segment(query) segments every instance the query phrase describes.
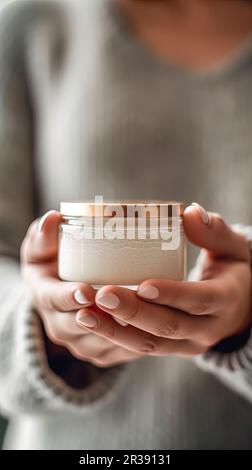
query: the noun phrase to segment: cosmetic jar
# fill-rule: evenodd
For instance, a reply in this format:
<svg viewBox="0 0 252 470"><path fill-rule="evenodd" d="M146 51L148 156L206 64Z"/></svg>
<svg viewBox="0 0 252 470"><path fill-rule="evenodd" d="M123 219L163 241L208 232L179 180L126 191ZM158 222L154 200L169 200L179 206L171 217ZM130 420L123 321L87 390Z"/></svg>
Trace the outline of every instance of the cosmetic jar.
<svg viewBox="0 0 252 470"><path fill-rule="evenodd" d="M59 230L58 274L62 280L86 282L97 288L110 284L137 288L138 284L147 279L154 278L165 278L177 280L183 280L186 275L186 242L183 227L183 215L184 205L180 202L134 202L114 203L62 202L60 210L63 221Z"/></svg>

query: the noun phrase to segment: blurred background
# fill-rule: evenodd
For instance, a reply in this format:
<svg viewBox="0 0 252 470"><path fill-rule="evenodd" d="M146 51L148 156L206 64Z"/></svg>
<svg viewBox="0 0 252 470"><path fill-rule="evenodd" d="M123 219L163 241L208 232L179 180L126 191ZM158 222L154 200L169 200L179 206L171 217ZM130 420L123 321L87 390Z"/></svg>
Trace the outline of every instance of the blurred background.
<svg viewBox="0 0 252 470"><path fill-rule="evenodd" d="M3 440L7 424L6 420L1 416L0 417L0 448L2 449Z"/></svg>
<svg viewBox="0 0 252 470"><path fill-rule="evenodd" d="M7 422L0 414L0 449L2 448L3 440L7 424ZM0 0L0 9L6 4L14 0Z"/></svg>

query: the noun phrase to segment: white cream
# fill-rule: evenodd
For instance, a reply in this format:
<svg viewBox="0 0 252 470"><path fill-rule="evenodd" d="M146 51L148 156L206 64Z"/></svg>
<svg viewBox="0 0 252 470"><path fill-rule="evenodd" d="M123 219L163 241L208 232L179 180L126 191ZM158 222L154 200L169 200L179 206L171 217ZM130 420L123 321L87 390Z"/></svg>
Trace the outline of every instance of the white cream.
<svg viewBox="0 0 252 470"><path fill-rule="evenodd" d="M93 229L92 233L93 239L86 239L83 235L83 218L78 220L78 216L74 215L71 224L71 215L64 214L67 218L67 223L63 223L60 228L59 247L59 276L62 280L87 282L95 286L113 284L129 286L136 286L145 279L156 278L165 278L177 280L184 279L186 272L186 246L181 219L173 233L174 249L162 249L163 238L154 239L150 238L150 230L147 230L147 239L127 239L127 232L123 230L125 237L121 239L95 239Z"/></svg>

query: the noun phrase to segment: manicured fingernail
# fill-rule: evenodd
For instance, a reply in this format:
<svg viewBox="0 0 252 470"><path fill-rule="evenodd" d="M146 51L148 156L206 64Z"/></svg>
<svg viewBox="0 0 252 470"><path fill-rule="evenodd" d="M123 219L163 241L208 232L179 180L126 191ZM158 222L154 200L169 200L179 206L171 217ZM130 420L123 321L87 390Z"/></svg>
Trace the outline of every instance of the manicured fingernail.
<svg viewBox="0 0 252 470"><path fill-rule="evenodd" d="M78 316L77 314L76 320L78 323L86 327L93 328L96 326L97 326L98 323L97 318L90 314L84 314L86 315L82 315Z"/></svg>
<svg viewBox="0 0 252 470"><path fill-rule="evenodd" d="M91 303L90 302L85 295L81 290L78 290L74 293L74 297L77 302L82 305L87 304Z"/></svg>
<svg viewBox="0 0 252 470"><path fill-rule="evenodd" d="M159 297L159 291L156 287L152 286L146 286L142 288L140 287L137 293L140 296L146 299L153 300Z"/></svg>
<svg viewBox="0 0 252 470"><path fill-rule="evenodd" d="M210 218L208 212L201 206L197 203L192 203L191 206L195 207L197 210L200 216L203 223L207 225L209 225L210 221Z"/></svg>
<svg viewBox="0 0 252 470"><path fill-rule="evenodd" d="M51 214L57 212L54 210L52 210L48 212L42 216L38 224L37 230L40 235L42 232L46 221Z"/></svg>
<svg viewBox="0 0 252 470"><path fill-rule="evenodd" d="M129 324L124 321L118 318L114 317L113 316L114 319L119 325L124 327L129 326L127 325Z"/></svg>
<svg viewBox="0 0 252 470"><path fill-rule="evenodd" d="M114 309L118 307L120 303L120 298L119 300L118 296L113 293L109 292L111 293L100 294L98 293L96 297L96 303L101 306L110 309Z"/></svg>

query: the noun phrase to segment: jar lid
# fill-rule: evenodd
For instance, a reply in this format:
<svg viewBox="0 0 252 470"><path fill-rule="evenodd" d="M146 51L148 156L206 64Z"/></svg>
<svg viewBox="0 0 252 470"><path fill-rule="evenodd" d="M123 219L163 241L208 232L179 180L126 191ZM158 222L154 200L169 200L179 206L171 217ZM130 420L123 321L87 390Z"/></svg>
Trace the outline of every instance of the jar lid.
<svg viewBox="0 0 252 470"><path fill-rule="evenodd" d="M116 215L119 217L133 217L138 218L142 211L146 217L166 217L168 212L168 217L181 217L184 211L184 203L177 201L130 201L124 202L105 202L101 203L79 202L62 202L60 205L60 211L63 216L68 217L112 217Z"/></svg>

